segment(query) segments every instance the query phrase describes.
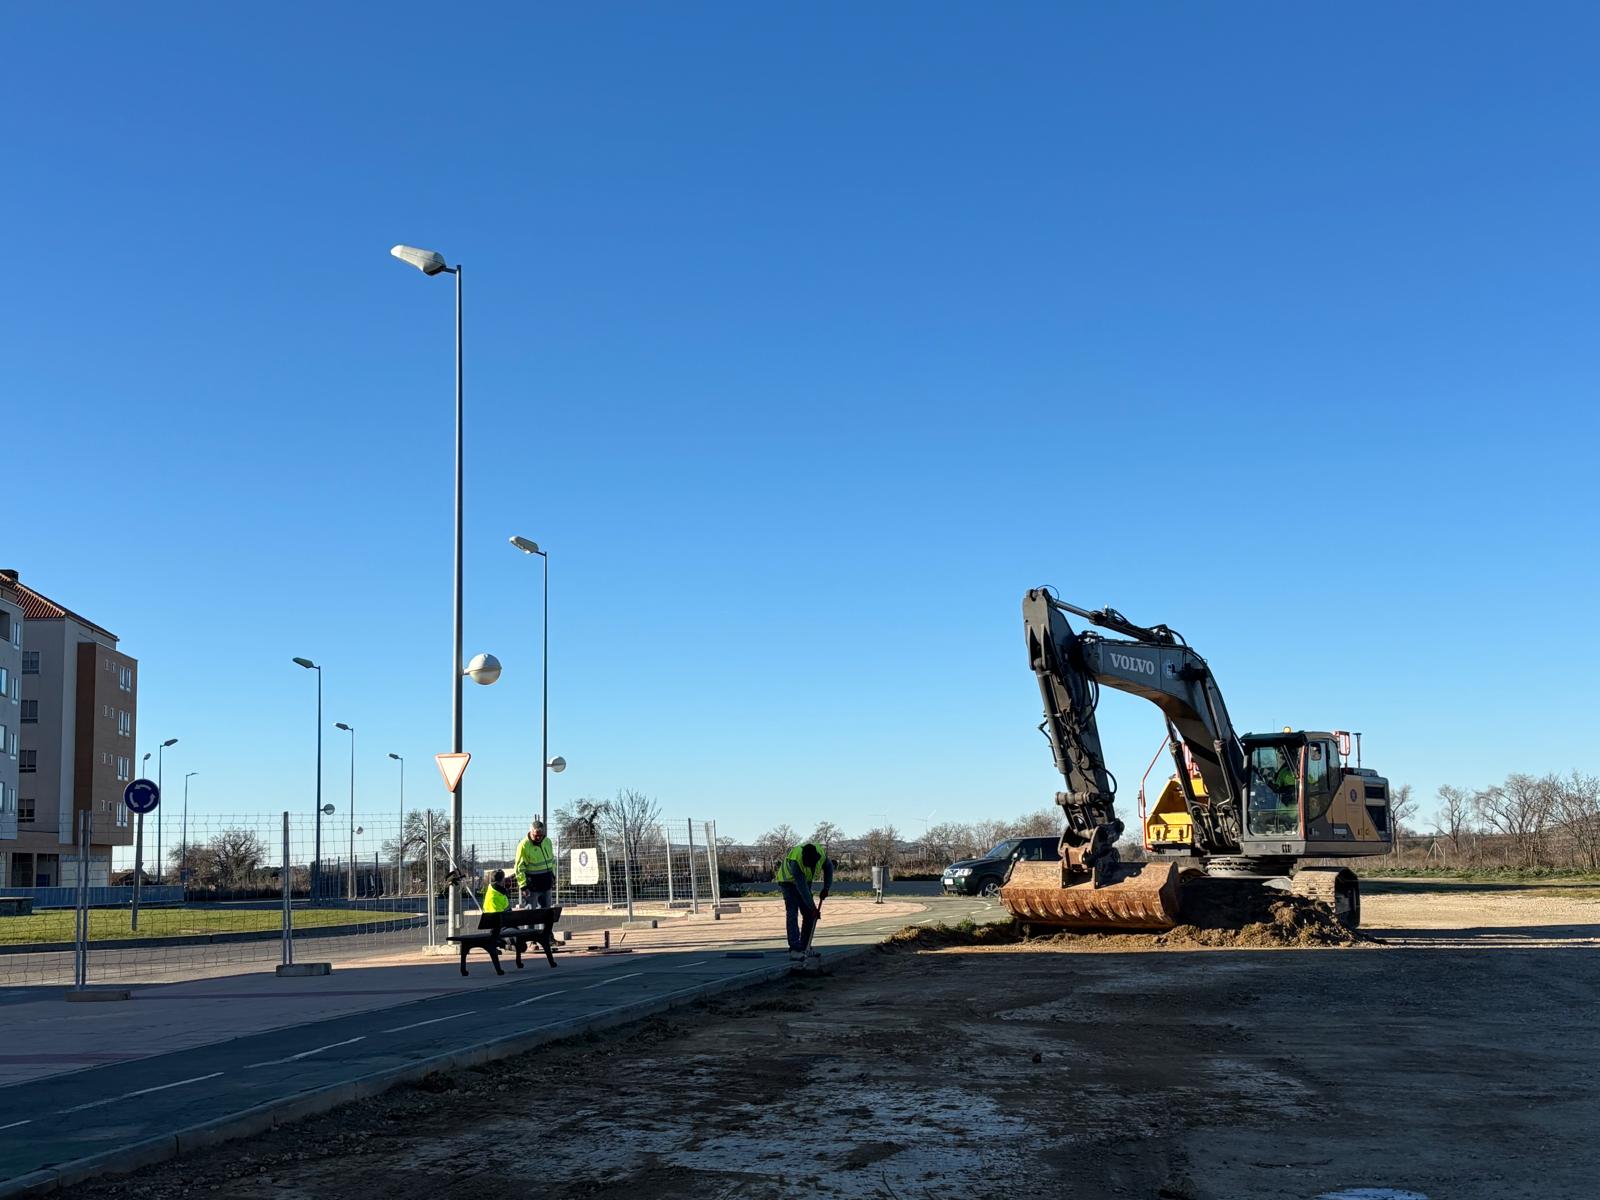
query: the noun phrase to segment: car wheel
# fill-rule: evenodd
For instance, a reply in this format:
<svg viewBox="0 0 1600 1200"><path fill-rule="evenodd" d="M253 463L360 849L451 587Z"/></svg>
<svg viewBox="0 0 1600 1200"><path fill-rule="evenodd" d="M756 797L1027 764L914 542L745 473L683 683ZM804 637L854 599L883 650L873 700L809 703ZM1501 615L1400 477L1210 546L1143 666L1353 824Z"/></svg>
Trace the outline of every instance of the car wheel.
<svg viewBox="0 0 1600 1200"><path fill-rule="evenodd" d="M992 877L982 882L978 890L978 895L985 898L993 899L998 897L1001 889L1001 882L997 879Z"/></svg>

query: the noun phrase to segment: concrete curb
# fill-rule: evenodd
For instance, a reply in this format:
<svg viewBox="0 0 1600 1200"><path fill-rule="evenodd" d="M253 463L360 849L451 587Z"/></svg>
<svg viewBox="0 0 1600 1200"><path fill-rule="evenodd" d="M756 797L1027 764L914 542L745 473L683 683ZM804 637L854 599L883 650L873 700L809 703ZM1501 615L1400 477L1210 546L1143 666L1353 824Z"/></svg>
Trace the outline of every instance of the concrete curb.
<svg viewBox="0 0 1600 1200"><path fill-rule="evenodd" d="M502 1038L498 1038L250 1108L117 1149L71 1161L52 1168L0 1182L0 1199L54 1194L91 1179L121 1175L232 1140L259 1134L445 1071L480 1065L593 1031L630 1024L715 995L746 989L789 976L790 965L786 958L730 978L695 985L660 996ZM873 950L879 943L875 942L825 948L829 962L847 961Z"/></svg>

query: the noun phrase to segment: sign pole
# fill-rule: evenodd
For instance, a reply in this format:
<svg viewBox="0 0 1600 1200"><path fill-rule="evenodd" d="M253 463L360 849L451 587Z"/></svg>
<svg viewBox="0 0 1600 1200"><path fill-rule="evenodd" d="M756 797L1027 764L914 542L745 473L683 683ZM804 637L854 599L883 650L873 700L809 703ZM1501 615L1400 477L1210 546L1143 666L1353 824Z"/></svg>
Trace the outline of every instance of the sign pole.
<svg viewBox="0 0 1600 1200"><path fill-rule="evenodd" d="M289 966L293 965L293 941L291 887L292 869L290 855L290 814L285 810L282 820L282 966Z"/></svg>
<svg viewBox="0 0 1600 1200"><path fill-rule="evenodd" d="M139 917L143 868L143 814L136 815L136 827L135 840L136 844L133 889L131 908L131 929L136 932L139 927Z"/></svg>

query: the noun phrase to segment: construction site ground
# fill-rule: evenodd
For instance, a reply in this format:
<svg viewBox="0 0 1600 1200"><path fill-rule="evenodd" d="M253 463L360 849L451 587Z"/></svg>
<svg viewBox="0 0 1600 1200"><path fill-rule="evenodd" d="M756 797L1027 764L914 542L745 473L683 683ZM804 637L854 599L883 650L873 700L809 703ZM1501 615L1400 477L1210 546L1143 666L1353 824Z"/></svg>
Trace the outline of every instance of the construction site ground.
<svg viewBox="0 0 1600 1200"><path fill-rule="evenodd" d="M910 941L848 961L824 978L792 978L495 1064L442 1075L259 1137L75 1191L80 1198L227 1196L233 1200L366 1194L451 1200L488 1195L719 1199L780 1197L1148 1197L1169 1200L1317 1197L1361 1189L1398 1189L1436 1199L1592 1196L1600 1168L1595 1119L1600 1042L1593 1034L1600 983L1600 901L1592 890L1407 881L1367 885L1366 926L1382 943L1303 949L1142 948L1134 941L920 948Z"/></svg>

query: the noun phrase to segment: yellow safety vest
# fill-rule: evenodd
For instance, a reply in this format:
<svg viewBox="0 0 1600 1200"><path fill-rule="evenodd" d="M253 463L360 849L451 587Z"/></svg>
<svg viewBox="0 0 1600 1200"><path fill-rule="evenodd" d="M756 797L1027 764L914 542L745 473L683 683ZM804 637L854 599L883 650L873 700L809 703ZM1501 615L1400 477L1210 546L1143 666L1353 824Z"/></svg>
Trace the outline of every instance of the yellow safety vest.
<svg viewBox="0 0 1600 1200"><path fill-rule="evenodd" d="M819 857L815 867L809 869L804 865L802 854L805 845L814 843L806 843L795 847L780 861L774 877L775 882L798 882L802 880L813 883L821 876L827 860L827 852L825 846L817 845Z"/></svg>
<svg viewBox="0 0 1600 1200"><path fill-rule="evenodd" d="M549 836L537 843L524 836L518 847L515 873L519 885L526 885L527 875L555 871L555 858Z"/></svg>
<svg viewBox="0 0 1600 1200"><path fill-rule="evenodd" d="M489 883L486 887L483 905L483 911L487 913L495 913L505 911L510 908L509 898L494 883Z"/></svg>

